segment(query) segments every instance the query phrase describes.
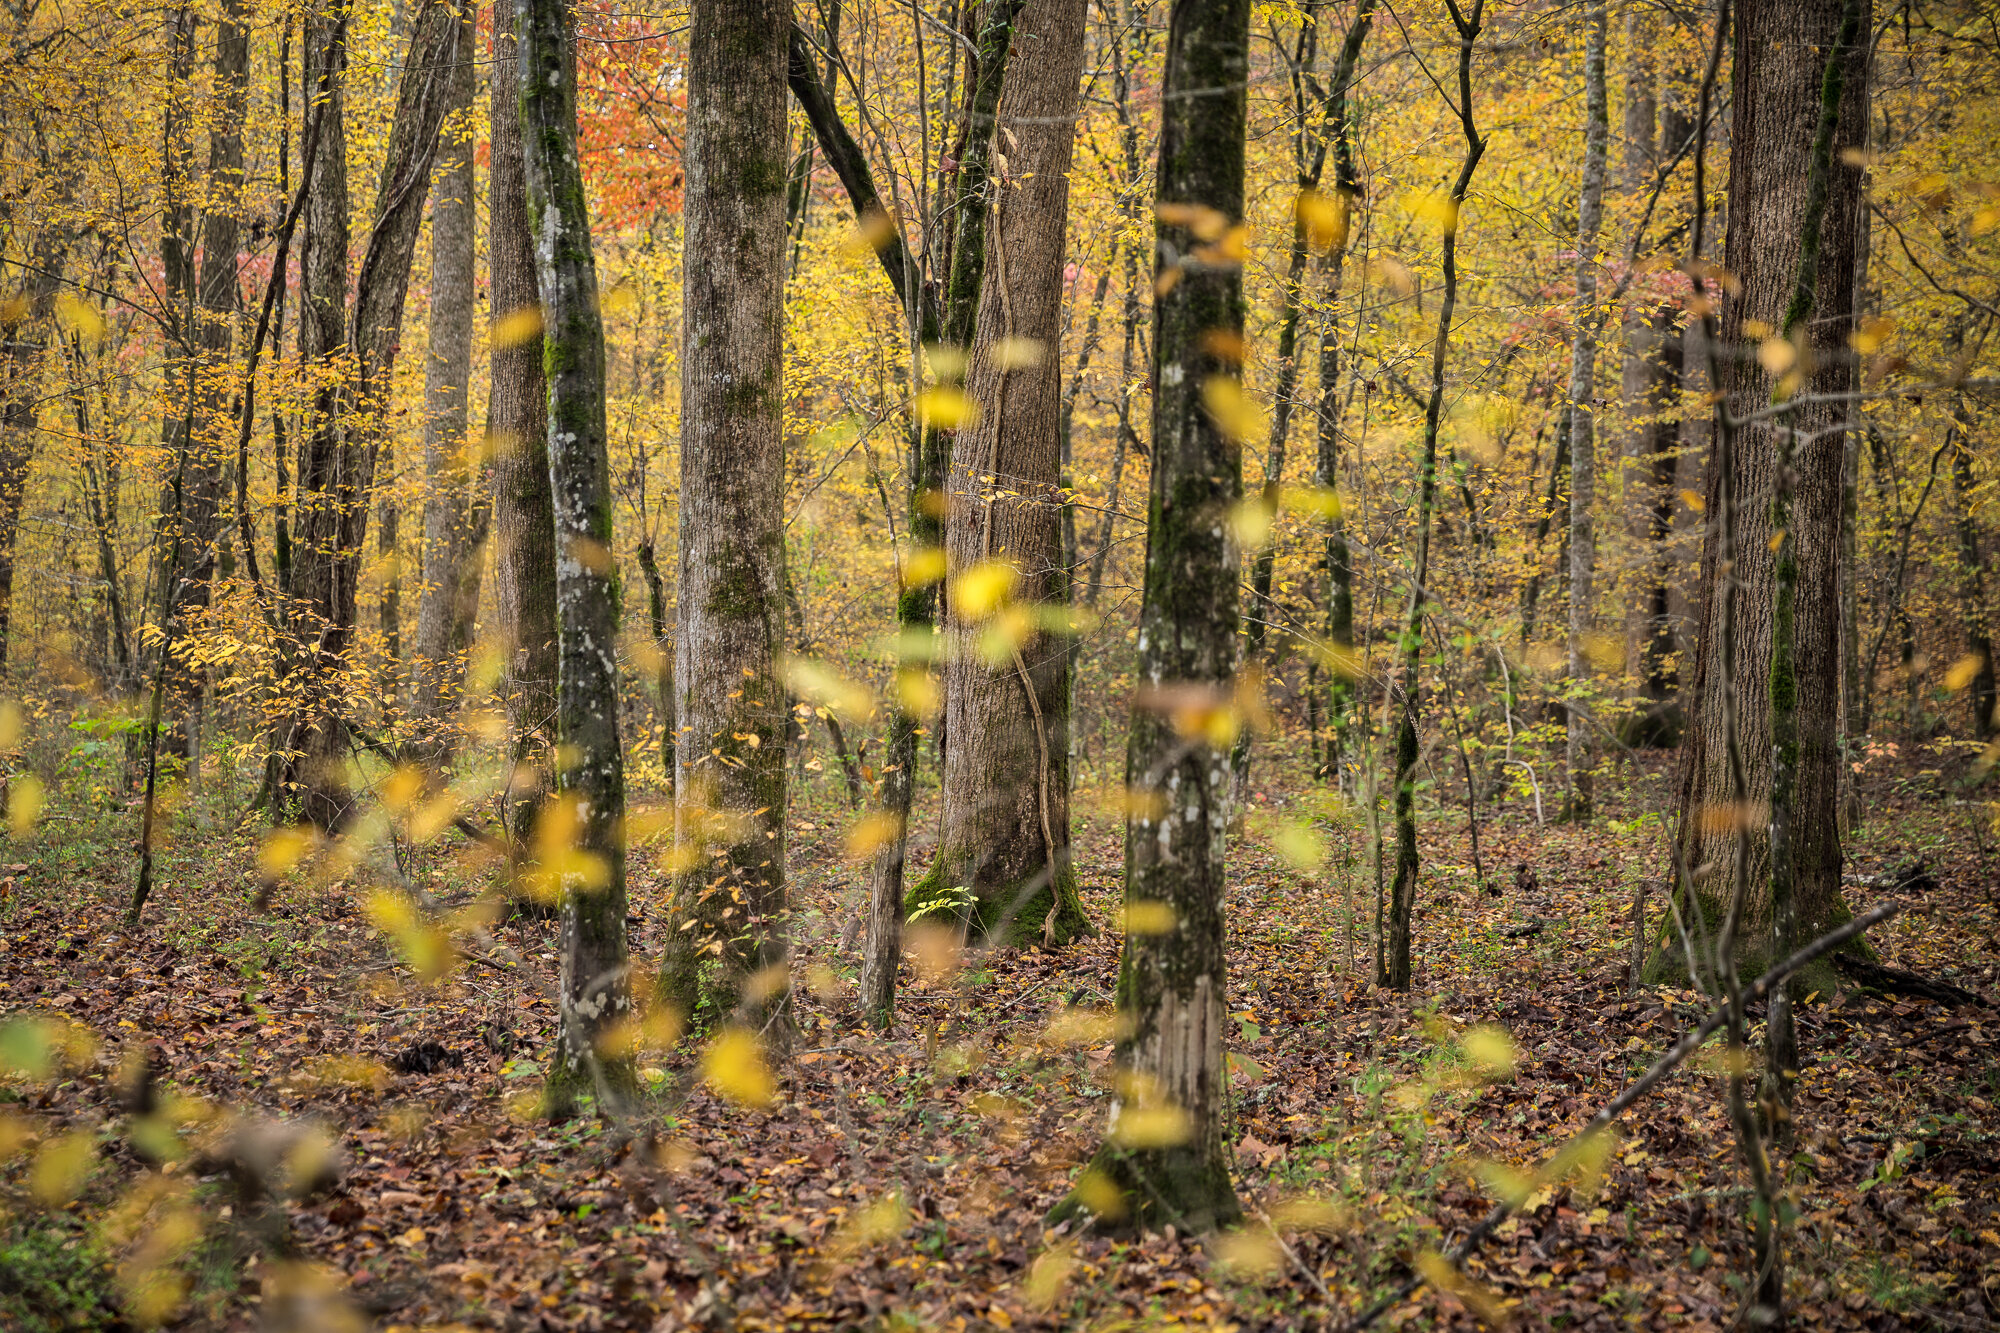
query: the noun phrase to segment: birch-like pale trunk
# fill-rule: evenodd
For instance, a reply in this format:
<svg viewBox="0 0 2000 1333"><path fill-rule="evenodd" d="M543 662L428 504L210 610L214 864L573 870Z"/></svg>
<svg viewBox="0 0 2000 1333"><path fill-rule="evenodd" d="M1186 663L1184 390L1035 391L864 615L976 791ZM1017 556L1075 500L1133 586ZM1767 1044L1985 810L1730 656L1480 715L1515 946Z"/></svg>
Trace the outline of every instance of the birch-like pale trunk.
<svg viewBox="0 0 2000 1333"><path fill-rule="evenodd" d="M691 16L685 197L686 253L704 260L684 265L679 553L675 685L677 692L676 844L685 866L674 875L671 941L663 967L663 989L701 1025L743 1017L762 1026L762 1015L785 1005L788 925L784 860L789 696L777 669L783 639L783 314L789 6L777 0L696 0Z"/></svg>
<svg viewBox="0 0 2000 1333"><path fill-rule="evenodd" d="M559 664L555 817L563 821L573 859L559 883L562 934L557 1033L546 1086L546 1111L553 1119L573 1114L585 1092L595 1092L600 1109L617 1111L637 1095L632 1054L605 1041L630 1013L624 840L625 782L619 727L611 489L605 411L606 361L591 233L577 145L574 28L565 0L516 0L526 193L543 313L549 471L554 516Z"/></svg>

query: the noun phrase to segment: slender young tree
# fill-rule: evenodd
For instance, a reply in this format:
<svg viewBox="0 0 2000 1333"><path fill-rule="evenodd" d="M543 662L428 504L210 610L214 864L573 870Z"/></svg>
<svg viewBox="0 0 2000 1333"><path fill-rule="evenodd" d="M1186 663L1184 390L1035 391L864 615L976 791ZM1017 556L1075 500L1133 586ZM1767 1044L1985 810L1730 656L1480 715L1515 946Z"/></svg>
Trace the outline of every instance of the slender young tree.
<svg viewBox="0 0 2000 1333"><path fill-rule="evenodd" d="M490 510L472 484L468 437L475 271L473 129L470 118L474 88L472 52L476 49L471 0L458 0L461 50L468 54L443 74L451 83L447 120L441 134L431 200L432 258L425 394L423 538L417 628L410 661L413 678L413 714L429 724L419 742L424 751L438 760L450 753L452 729L447 722L457 706L478 598L484 521Z"/></svg>
<svg viewBox="0 0 2000 1333"><path fill-rule="evenodd" d="M1337 211L1325 258L1326 278L1319 329L1318 393L1315 416L1316 446L1314 483L1325 492L1338 491L1341 470L1342 392L1341 343L1335 319L1343 286L1346 255L1362 196L1355 155L1356 116L1351 94L1361 52L1373 23L1373 0L1360 0L1343 42L1328 93L1326 112L1336 174L1331 202ZM1338 784L1342 779L1345 734L1351 722L1354 702L1352 562L1343 514L1336 503L1328 519L1322 552L1327 573L1326 598L1328 713L1327 779Z"/></svg>
<svg viewBox="0 0 2000 1333"><path fill-rule="evenodd" d="M1432 524L1436 494L1438 436L1443 407L1447 355L1458 290L1457 247L1460 210L1487 143L1477 127L1472 104L1471 59L1481 28L1484 0L1473 0L1468 12L1455 0L1446 0L1460 43L1455 104L1466 146L1452 190L1442 240L1443 294L1432 348L1431 379L1420 458L1414 565L1407 619L1400 638L1402 704L1396 738L1394 802L1396 837L1396 863L1385 939L1378 941L1378 983L1397 989L1410 987L1411 928L1420 861L1416 844L1415 787L1421 695L1421 655L1429 579Z"/></svg>
<svg viewBox="0 0 2000 1333"><path fill-rule="evenodd" d="M691 15L685 205L686 252L706 261L685 265L682 342L681 471L676 655L677 725L676 839L685 865L674 878L674 929L663 975L665 991L700 1021L717 1022L783 1005L787 946L785 873L786 752L791 710L776 660L783 641L783 287L785 275L786 105L789 8L778 0L697 0Z"/></svg>
<svg viewBox="0 0 2000 1333"><path fill-rule="evenodd" d="M492 449L492 520L496 539L495 594L499 638L507 653L506 694L515 770L510 786L513 837L518 848L527 840L553 776L557 666L555 531L547 445L547 395L543 364L543 317L532 235L528 226L517 36L510 17L494 25L490 122L489 307L493 315L487 429Z"/></svg>
<svg viewBox="0 0 2000 1333"><path fill-rule="evenodd" d="M966 389L978 413L955 440L946 501L947 566L956 576L983 564L1008 571L1013 604L1054 606L1066 600L1060 505L1054 498L1061 477L1061 401L1058 371L1070 170L1085 37L1085 0L1027 0L1014 36L996 124L985 132L1004 136L1010 183L996 190ZM919 904L940 889L971 889L974 929L1006 942L1060 944L1089 929L1074 883L1069 834L1069 650L1061 635L1038 629L1015 641L996 604L951 607L947 620L942 832L937 862L909 897Z"/></svg>
<svg viewBox="0 0 2000 1333"><path fill-rule="evenodd" d="M577 141L574 25L565 0L516 0L526 194L543 309L549 467L557 553L556 599L559 660L557 798L568 843L560 885L562 933L559 1028L548 1075L546 1112L555 1118L572 1114L585 1091L594 1091L601 1108L616 1110L635 1097L636 1078L630 1053L606 1042L630 1011L624 842L625 788L619 719L610 473L605 418L605 358L597 279Z"/></svg>
<svg viewBox="0 0 2000 1333"><path fill-rule="evenodd" d="M1238 659L1240 554L1225 515L1241 499L1242 444L1224 428L1241 390L1237 347L1245 323L1241 269L1228 255L1228 236L1244 215L1249 0L1175 0L1169 23L1157 181L1153 457L1138 670L1141 691L1130 721L1126 782L1153 802L1129 817L1126 838L1127 933L1120 963L1118 1077L1104 1145L1088 1170L1092 1177L1057 1208L1056 1219L1077 1218L1103 1229L1210 1231L1241 1216L1227 1161L1228 1100L1222 1048L1227 992L1224 898L1230 696Z"/></svg>
<svg viewBox="0 0 2000 1333"><path fill-rule="evenodd" d="M1570 489L1569 537L1570 583L1567 659L1570 702L1566 712L1565 770L1567 781L1566 812L1571 819L1587 819L1592 809L1592 787L1586 715L1578 700L1590 674L1589 640L1592 635L1596 546L1593 510L1596 498L1595 383L1596 337L1603 324L1596 309L1600 260L1597 252L1607 168L1608 114L1606 58L1607 0L1589 0L1584 67L1586 111L1585 151L1579 200L1574 331L1568 392Z"/></svg>
<svg viewBox="0 0 2000 1333"><path fill-rule="evenodd" d="M1763 830L1774 807L1773 669L1781 544L1796 563L1793 580L1790 683L1796 763L1790 763L1786 847L1793 938L1810 939L1844 918L1838 817L1839 553L1847 404L1856 369L1846 347L1853 319L1861 169L1844 150L1860 145L1867 121L1866 41L1840 46L1846 0L1752 0L1738 7L1733 36L1731 164L1725 266L1742 287L1724 306L1721 347L1756 347L1752 329L1783 330L1804 273L1812 315L1793 331L1790 365L1779 348L1721 359L1716 372L1736 427L1730 465L1736 536L1729 561L1720 559L1714 523L1704 541L1700 580L1702 606L1678 776L1677 861L1693 884L1695 904L1712 929L1735 911L1742 917L1732 936L1735 961L1745 976L1757 976L1769 961L1775 923L1770 838L1751 838L1740 905L1730 875L1739 820ZM1820 116L1801 117L1799 107L1823 107L1829 50L1844 51L1821 204L1813 205L1813 156ZM1745 795L1736 797L1721 682L1721 613L1726 599L1733 632L1733 689ZM1678 937L1663 940L1647 972L1655 978L1686 973L1687 963ZM1771 499L1779 494L1781 444L1789 453L1785 524L1775 527ZM1801 987L1831 989L1830 963L1804 972ZM1705 509L1713 515L1721 498L1719 469L1711 467ZM1769 410L1780 386L1799 403L1774 416Z"/></svg>

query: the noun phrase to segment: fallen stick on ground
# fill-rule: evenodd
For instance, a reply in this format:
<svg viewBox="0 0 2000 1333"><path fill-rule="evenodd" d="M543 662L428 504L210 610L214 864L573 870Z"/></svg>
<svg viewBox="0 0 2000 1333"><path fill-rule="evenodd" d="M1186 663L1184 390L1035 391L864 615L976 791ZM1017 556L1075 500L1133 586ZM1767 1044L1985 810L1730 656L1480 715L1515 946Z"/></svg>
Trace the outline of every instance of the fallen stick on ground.
<svg viewBox="0 0 2000 1333"><path fill-rule="evenodd" d="M1641 1076L1603 1107L1569 1142L1575 1142L1602 1129L1635 1103L1727 1022L1728 1005L1719 1005L1700 1025L1686 1034ZM1803 948L1765 972L1743 995L1745 1006L1761 998L1788 976L1897 913L1902 905L1892 902L1878 905ZM1457 1244L1443 1254L1443 1259L1454 1270L1500 1225L1516 1211L1513 1204L1501 1202ZM1358 1333L1424 1285L1425 1279L1420 1274L1407 1279L1395 1292L1378 1300L1345 1326L1345 1333Z"/></svg>

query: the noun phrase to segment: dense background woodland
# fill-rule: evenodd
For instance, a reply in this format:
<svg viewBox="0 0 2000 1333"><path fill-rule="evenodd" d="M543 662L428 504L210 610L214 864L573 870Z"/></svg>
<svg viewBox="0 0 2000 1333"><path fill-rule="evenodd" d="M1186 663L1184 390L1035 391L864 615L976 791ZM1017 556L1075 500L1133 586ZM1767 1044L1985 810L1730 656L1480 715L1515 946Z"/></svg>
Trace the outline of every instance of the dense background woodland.
<svg viewBox="0 0 2000 1333"><path fill-rule="evenodd" d="M0 1317L5 1328L1528 1328L2000 1328L2000 746L1993 646L2000 575L2000 6L1966 0L791 0L694 0L692 10L538 0L6 0L0 35Z"/></svg>

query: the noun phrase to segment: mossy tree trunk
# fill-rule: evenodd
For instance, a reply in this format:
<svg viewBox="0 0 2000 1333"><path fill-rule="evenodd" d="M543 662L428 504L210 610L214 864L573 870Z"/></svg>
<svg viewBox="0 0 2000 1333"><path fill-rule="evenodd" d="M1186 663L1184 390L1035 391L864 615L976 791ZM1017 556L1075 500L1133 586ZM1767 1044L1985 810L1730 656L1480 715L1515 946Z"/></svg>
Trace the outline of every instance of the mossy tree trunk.
<svg viewBox="0 0 2000 1333"><path fill-rule="evenodd" d="M516 0L526 194L543 312L549 472L554 514L559 670L557 796L570 816L572 862L560 878L562 942L558 1034L548 1073L546 1110L552 1117L571 1114L583 1093L594 1090L601 1108L616 1109L632 1099L637 1085L631 1055L604 1040L630 1013L624 843L625 787L618 713L616 593L612 549L610 472L605 421L605 361L597 279L577 143L574 26L565 0Z"/></svg>
<svg viewBox="0 0 2000 1333"><path fill-rule="evenodd" d="M1475 0L1468 14L1448 0L1460 43L1457 77L1457 105L1466 149L1452 190L1442 241L1443 292L1432 349L1431 378L1420 458L1413 575L1408 614L1400 639L1402 701L1394 751L1394 808L1396 859L1385 939L1378 939L1378 984L1405 990L1411 985L1411 932L1420 862L1416 843L1415 787L1422 691L1421 654L1428 593L1429 563L1436 490L1438 438L1444 398L1446 361L1458 290L1457 245L1461 207L1487 143L1477 128L1472 102L1471 60L1480 28L1484 0Z"/></svg>
<svg viewBox="0 0 2000 1333"><path fill-rule="evenodd" d="M1028 0L1013 38L995 126L974 132L1008 135L1008 178L996 186L966 390L980 412L955 440L946 503L947 566L955 575L986 561L1004 561L1017 578L1009 598L1016 606L1054 609L1067 600L1060 503L1062 407L1059 380L1068 185L1085 37L1084 0ZM936 891L970 889L973 931L1010 943L1065 943L1090 928L1075 888L1069 837L1069 664L1068 642L1047 628L1017 630L997 607L947 612L943 821L937 862L909 896L913 911Z"/></svg>
<svg viewBox="0 0 2000 1333"><path fill-rule="evenodd" d="M1126 781L1150 801L1127 821L1125 893L1130 923L1121 957L1118 1000L1124 1032L1117 1046L1119 1073L1104 1146L1056 1218L1077 1216L1102 1229L1210 1231L1241 1216L1229 1171L1223 1042L1227 988L1224 912L1228 804L1227 729L1188 723L1191 716L1227 717L1238 656L1240 554L1225 515L1241 499L1242 445L1203 404L1239 393L1240 360L1230 354L1245 327L1241 269L1218 244L1243 217L1249 28L1249 0L1176 0L1170 18L1159 153L1152 471L1138 669L1140 691L1130 722Z"/></svg>
<svg viewBox="0 0 2000 1333"><path fill-rule="evenodd" d="M1802 279L1811 291L1811 317L1799 326L1799 364L1774 375L1756 355L1730 356L1718 368L1727 411L1739 419L1768 408L1785 374L1797 374L1784 392L1808 398L1779 418L1767 415L1735 428L1727 493L1735 498L1733 559L1720 560L1718 523L1705 535L1700 577L1702 606L1678 778L1677 856L1691 881L1708 938L1729 913L1737 831L1746 823L1762 831L1774 810L1774 633L1778 624L1779 545L1793 561L1791 702L1796 730L1786 837L1794 938L1807 941L1847 918L1839 887L1839 561L1846 422L1855 372L1847 341L1853 320L1862 167L1843 160L1844 150L1860 146L1866 125L1865 41L1846 51L1814 259L1801 270L1811 198L1817 116L1800 116L1799 108L1821 106L1827 60L1843 21L1844 0L1749 0L1735 18L1730 182L1725 267L1742 285L1724 307L1721 346L1752 345L1749 326L1781 329ZM1775 921L1770 838L1751 837L1743 879L1748 889L1732 953L1745 979L1758 975L1770 960ZM1726 598L1733 627L1733 687L1745 788L1741 803L1735 797L1724 717L1721 609ZM1649 978L1685 975L1688 964L1676 933L1648 963ZM1791 451L1783 544L1769 498L1778 494L1782 451ZM1724 499L1720 467L1710 467L1706 511L1713 516ZM1831 985L1824 963L1800 979L1806 989Z"/></svg>
<svg viewBox="0 0 2000 1333"><path fill-rule="evenodd" d="M662 977L667 991L699 1022L715 1022L784 1004L787 945L784 820L787 795L788 695L776 668L783 637L783 286L785 274L786 94L789 7L775 0L697 0L691 18L686 165L686 252L706 261L685 266L682 343L681 472L675 687L678 691L676 846L689 865L674 877L674 928Z"/></svg>
<svg viewBox="0 0 2000 1333"><path fill-rule="evenodd" d="M446 72L452 90L431 200L432 248L423 457L426 482L417 627L410 660L413 683L413 711L426 733L417 737L421 751L439 763L448 758L456 740L451 720L457 711L479 591L483 529L490 510L472 484L468 437L475 271L472 61L468 57ZM461 49L469 54L476 49L471 4L460 0Z"/></svg>
<svg viewBox="0 0 2000 1333"><path fill-rule="evenodd" d="M307 241L306 359L327 376L314 401L297 477L292 658L297 673L295 713L287 736L281 806L324 828L338 827L348 815L346 674L354 633L369 503L386 428L384 420L415 248L420 235L437 141L449 98L449 70L464 57L458 13L443 0L428 0L413 27L380 177L368 244L356 280L352 319L346 325L347 189L341 106L347 58L344 21L315 15L308 28L309 92L325 106L324 145L315 156Z"/></svg>
<svg viewBox="0 0 2000 1333"><path fill-rule="evenodd" d="M510 786L511 831L517 845L526 842L552 780L557 675L555 531L547 446L547 417L539 286L527 211L517 36L508 20L495 25L493 40L489 184L489 307L495 323L491 342L488 432L493 442L491 503L496 541L495 592L499 637L507 653L506 694L515 771Z"/></svg>

